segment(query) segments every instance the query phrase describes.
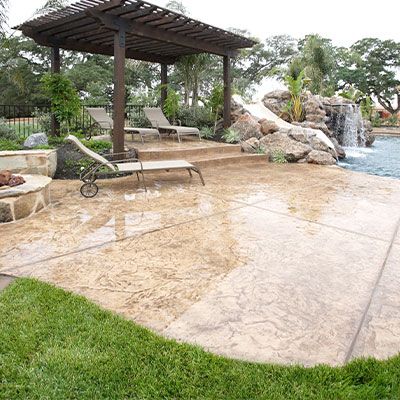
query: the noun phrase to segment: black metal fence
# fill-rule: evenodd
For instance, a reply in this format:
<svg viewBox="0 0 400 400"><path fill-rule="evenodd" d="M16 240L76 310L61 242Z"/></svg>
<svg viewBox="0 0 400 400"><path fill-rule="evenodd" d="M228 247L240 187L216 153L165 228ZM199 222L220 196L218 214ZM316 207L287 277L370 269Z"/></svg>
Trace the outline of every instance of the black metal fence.
<svg viewBox="0 0 400 400"><path fill-rule="evenodd" d="M1 123L5 124L14 129L18 136L25 138L34 132L48 131L50 126L50 119L51 109L49 105L0 105L0 113ZM93 121L86 111L86 107L100 107L106 109L111 117L113 113L113 109L112 105L97 104L83 105L79 114L70 124L71 130L84 131L92 125ZM140 121L143 116L143 105L127 104L125 112L126 119L133 122Z"/></svg>

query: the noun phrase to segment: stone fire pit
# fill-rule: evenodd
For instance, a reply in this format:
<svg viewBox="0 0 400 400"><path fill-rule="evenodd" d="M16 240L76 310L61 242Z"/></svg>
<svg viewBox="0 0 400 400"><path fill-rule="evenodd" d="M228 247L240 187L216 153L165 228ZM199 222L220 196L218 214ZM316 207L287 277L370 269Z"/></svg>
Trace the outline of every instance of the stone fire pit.
<svg viewBox="0 0 400 400"><path fill-rule="evenodd" d="M50 204L50 189L49 187L52 179L48 177L39 175L23 175L25 182L24 184L14 187L4 186L0 188L0 223L11 222L19 220L28 217L33 214L38 212Z"/></svg>

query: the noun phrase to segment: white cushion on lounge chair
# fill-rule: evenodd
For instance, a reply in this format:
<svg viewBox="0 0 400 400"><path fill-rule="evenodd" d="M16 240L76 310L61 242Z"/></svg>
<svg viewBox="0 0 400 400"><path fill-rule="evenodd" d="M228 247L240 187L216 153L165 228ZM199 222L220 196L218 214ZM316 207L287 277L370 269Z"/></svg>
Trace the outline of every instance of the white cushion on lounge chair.
<svg viewBox="0 0 400 400"><path fill-rule="evenodd" d="M199 130L197 128L180 126L172 126L165 116L160 108L144 108L144 113L151 123L153 127L160 129L169 130L175 131L180 133L195 134L199 134Z"/></svg>
<svg viewBox="0 0 400 400"><path fill-rule="evenodd" d="M107 111L103 108L86 108L87 111L92 118L100 127L102 129L112 130L114 126L114 122L112 118L108 115ZM159 136L159 130L152 128L145 128L129 127L125 126L124 129L125 132L134 133L138 133L143 136L148 135L155 135Z"/></svg>
<svg viewBox="0 0 400 400"><path fill-rule="evenodd" d="M88 113L96 122L100 127L101 129L112 130L113 128L113 119L108 115L107 111L103 108L86 108L86 109Z"/></svg>
<svg viewBox="0 0 400 400"><path fill-rule="evenodd" d="M157 129L151 128L142 128L130 127L126 127L123 129L127 132L132 133L138 133L144 135L159 135L159 131Z"/></svg>
<svg viewBox="0 0 400 400"><path fill-rule="evenodd" d="M143 166L143 172L166 170L183 169L187 168L188 169L194 168L194 166L188 162L184 160L166 160L164 161L157 161L151 162L153 161L138 163L140 162L134 163L117 163L118 171L125 172L140 172Z"/></svg>
<svg viewBox="0 0 400 400"><path fill-rule="evenodd" d="M117 171L115 167L106 159L97 153L84 146L79 139L72 135L70 135L64 139L76 145L82 153L86 154L89 157L98 162L102 164L104 164L113 171Z"/></svg>
<svg viewBox="0 0 400 400"><path fill-rule="evenodd" d="M194 134L198 135L199 133L199 129L190 127L176 126L169 125L167 126L159 126L159 129L172 130L180 133L187 134Z"/></svg>

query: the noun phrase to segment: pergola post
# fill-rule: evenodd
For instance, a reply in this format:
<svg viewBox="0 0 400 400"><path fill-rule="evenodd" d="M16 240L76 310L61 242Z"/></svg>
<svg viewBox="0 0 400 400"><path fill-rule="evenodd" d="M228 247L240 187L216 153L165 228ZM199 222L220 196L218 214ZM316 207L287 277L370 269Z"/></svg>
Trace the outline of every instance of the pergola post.
<svg viewBox="0 0 400 400"><path fill-rule="evenodd" d="M161 65L161 108L163 109L165 104L166 98L167 100L168 91L167 87L168 83L168 65L163 63Z"/></svg>
<svg viewBox="0 0 400 400"><path fill-rule="evenodd" d="M125 59L126 55L125 38L125 31L120 27L118 31L114 35L114 114L113 121L114 119L113 134L113 153L124 153L124 148L125 134L124 130L125 124Z"/></svg>
<svg viewBox="0 0 400 400"><path fill-rule="evenodd" d="M52 47L51 50L51 73L54 74L59 74L61 71L61 64L60 49L57 47ZM60 134L60 124L53 113L51 115L51 123L50 130L51 136L59 136Z"/></svg>
<svg viewBox="0 0 400 400"><path fill-rule="evenodd" d="M223 61L223 66L224 88L224 99L223 120L225 129L231 127L231 99L232 95L231 84L231 63L230 56L224 56Z"/></svg>

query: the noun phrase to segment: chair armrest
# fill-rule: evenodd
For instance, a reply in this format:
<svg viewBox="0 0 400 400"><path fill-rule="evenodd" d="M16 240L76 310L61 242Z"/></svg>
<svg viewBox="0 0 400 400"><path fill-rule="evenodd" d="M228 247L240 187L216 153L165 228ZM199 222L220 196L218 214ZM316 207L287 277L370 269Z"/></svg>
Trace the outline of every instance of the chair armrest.
<svg viewBox="0 0 400 400"><path fill-rule="evenodd" d="M182 124L181 120L177 119L176 122L177 120L178 126L182 126Z"/></svg>

